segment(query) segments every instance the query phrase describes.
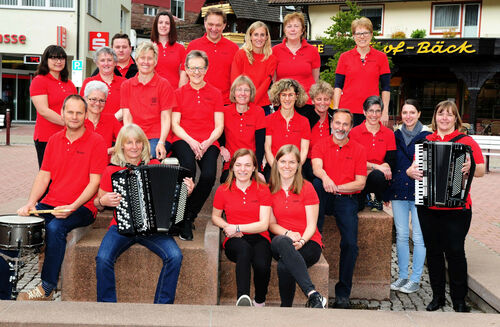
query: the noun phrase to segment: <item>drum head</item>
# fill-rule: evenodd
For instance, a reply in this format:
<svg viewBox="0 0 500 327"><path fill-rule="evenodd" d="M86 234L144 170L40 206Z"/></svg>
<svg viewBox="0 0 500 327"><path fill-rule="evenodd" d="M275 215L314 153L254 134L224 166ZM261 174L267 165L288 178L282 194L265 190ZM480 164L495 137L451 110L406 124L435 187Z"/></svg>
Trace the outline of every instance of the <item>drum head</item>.
<svg viewBox="0 0 500 327"><path fill-rule="evenodd" d="M42 218L31 216L8 215L7 215L4 215L0 216L0 224L16 224L20 225L29 224L34 224L41 223L45 220Z"/></svg>

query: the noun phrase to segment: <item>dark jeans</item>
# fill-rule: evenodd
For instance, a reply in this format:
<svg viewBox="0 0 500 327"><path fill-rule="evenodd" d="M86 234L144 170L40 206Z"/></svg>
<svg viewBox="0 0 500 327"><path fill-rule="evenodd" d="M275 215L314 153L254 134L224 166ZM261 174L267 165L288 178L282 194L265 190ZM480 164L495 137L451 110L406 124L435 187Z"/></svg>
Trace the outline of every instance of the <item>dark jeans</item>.
<svg viewBox="0 0 500 327"><path fill-rule="evenodd" d="M10 278L13 274L13 271L10 270L8 262L4 258L0 256L0 300L10 300L12 291L12 283L10 282ZM0 253L4 254L10 257L17 257L17 251L7 250L0 250Z"/></svg>
<svg viewBox="0 0 500 327"><path fill-rule="evenodd" d="M355 127L359 125L364 121L366 117L365 118L364 114L359 114L353 113L353 127Z"/></svg>
<svg viewBox="0 0 500 327"><path fill-rule="evenodd" d="M383 195L390 185L390 181L386 180L384 175L382 171L375 169L370 172L367 177L365 187L360 194L359 211L363 210L365 206L365 202L367 194L374 193L376 201L383 201Z"/></svg>
<svg viewBox="0 0 500 327"><path fill-rule="evenodd" d="M336 298L349 298L352 287L352 278L358 254L357 235L358 237L358 202L357 195L336 195L326 192L323 187L322 182L319 178L315 178L313 184L320 200L318 219L318 230L322 232L325 215L334 215L341 236L340 247L339 276L339 280L335 287L335 292Z"/></svg>
<svg viewBox="0 0 500 327"><path fill-rule="evenodd" d="M313 241L309 241L298 251L294 248L292 240L288 236L278 235L272 239L271 247L273 256L278 262L277 270L278 274L281 303L281 307L292 307L297 283L306 296L315 288L311 280L307 269L318 261L321 255L322 250L319 244Z"/></svg>
<svg viewBox="0 0 500 327"><path fill-rule="evenodd" d="M47 142L41 142L37 140L34 141L36 152L37 152L37 156L39 167L40 169L43 161L43 160L45 149L47 145Z"/></svg>
<svg viewBox="0 0 500 327"><path fill-rule="evenodd" d="M189 198L188 197L186 208L186 219L190 221L194 221L204 204L210 193L215 182L217 170L217 161L220 150L216 146L212 145L208 148L204 155L200 160L196 160L194 152L191 149L187 142L180 140L173 143L172 148L174 154L178 159L181 166L190 170L194 179L196 175L196 165L200 166L200 176L198 182Z"/></svg>
<svg viewBox="0 0 500 327"><path fill-rule="evenodd" d="M156 147L159 141L159 138L152 138L154 139L149 139L151 156L153 159L157 159L156 154ZM167 153L170 151L171 145L169 142L165 141L164 145Z"/></svg>
<svg viewBox="0 0 500 327"><path fill-rule="evenodd" d="M417 210L426 249L427 260L427 264L429 272L429 277L434 298L445 298L446 271L445 258L448 264L448 270L450 289L450 295L454 304L464 303L468 291L467 276L467 264L464 247L465 239L469 229L471 221L472 213L472 209L462 210L434 210L421 206L417 206Z"/></svg>
<svg viewBox="0 0 500 327"><path fill-rule="evenodd" d="M270 268L272 257L270 244L268 240L259 234L246 234L240 238L229 238L225 244L225 253L229 260L236 263L236 269L237 299L242 295L250 295L250 288L251 268L253 268L254 273L255 301L258 303L265 303L270 277Z"/></svg>
<svg viewBox="0 0 500 327"><path fill-rule="evenodd" d="M181 252L174 239L170 236L162 234L144 235L140 235L131 237L119 234L116 225L109 228L102 241L96 259L97 297L98 302L117 302L114 265L119 256L131 246L136 243L143 245L156 254L162 259L163 265L158 281L154 301L154 303L166 304L170 304L174 303L177 284L183 257Z"/></svg>
<svg viewBox="0 0 500 327"><path fill-rule="evenodd" d="M56 288L66 249L66 238L68 233L72 230L78 227L88 226L94 222L94 217L92 213L88 208L82 206L72 213L65 219L57 219L51 214L40 214L45 220L45 257L42 269L41 280L48 284L51 288ZM44 210L53 209L54 207L40 202L35 208L39 210Z"/></svg>
<svg viewBox="0 0 500 327"><path fill-rule="evenodd" d="M223 170L221 174L220 181L221 184L225 183L227 178L229 174L229 169L225 169L227 170Z"/></svg>
<svg viewBox="0 0 500 327"><path fill-rule="evenodd" d="M312 183L314 182L312 181L316 178L313 172L311 160L310 158L307 158L303 165L302 166L302 176L307 180Z"/></svg>

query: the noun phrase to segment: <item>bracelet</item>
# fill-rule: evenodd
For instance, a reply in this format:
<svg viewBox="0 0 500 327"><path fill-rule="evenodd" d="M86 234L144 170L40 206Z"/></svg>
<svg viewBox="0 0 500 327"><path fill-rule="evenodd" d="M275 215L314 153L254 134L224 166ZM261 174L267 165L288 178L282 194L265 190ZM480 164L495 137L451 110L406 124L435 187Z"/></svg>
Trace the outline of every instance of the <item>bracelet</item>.
<svg viewBox="0 0 500 327"><path fill-rule="evenodd" d="M303 246L306 242L303 238L299 239L299 242L301 242ZM301 241L302 241L302 242Z"/></svg>
<svg viewBox="0 0 500 327"><path fill-rule="evenodd" d="M156 143L164 145L165 143L163 141L159 141Z"/></svg>
<svg viewBox="0 0 500 327"><path fill-rule="evenodd" d="M98 199L98 205L102 207L104 207L101 202L101 197L96 198Z"/></svg>
<svg viewBox="0 0 500 327"><path fill-rule="evenodd" d="M284 234L284 236L288 236L287 235L290 231L291 230L287 230Z"/></svg>
<svg viewBox="0 0 500 327"><path fill-rule="evenodd" d="M236 232L238 232L239 234L240 230L240 226L238 225L236 225Z"/></svg>

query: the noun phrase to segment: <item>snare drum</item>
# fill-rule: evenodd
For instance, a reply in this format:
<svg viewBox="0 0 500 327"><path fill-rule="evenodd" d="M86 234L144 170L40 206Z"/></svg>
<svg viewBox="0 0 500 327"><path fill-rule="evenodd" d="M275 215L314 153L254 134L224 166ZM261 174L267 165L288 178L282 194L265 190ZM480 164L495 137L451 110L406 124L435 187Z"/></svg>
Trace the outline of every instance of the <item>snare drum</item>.
<svg viewBox="0 0 500 327"><path fill-rule="evenodd" d="M30 216L27 217L15 215L4 215L0 217L0 249L11 250L21 248L27 249L38 248L42 246L44 242L44 219L36 217Z"/></svg>

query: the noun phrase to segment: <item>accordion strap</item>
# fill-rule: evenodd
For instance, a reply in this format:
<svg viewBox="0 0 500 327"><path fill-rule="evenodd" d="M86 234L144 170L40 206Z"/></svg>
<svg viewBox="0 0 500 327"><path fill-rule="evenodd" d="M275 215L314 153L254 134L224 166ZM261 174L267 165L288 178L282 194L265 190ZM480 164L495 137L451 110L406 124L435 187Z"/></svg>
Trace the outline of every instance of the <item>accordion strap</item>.
<svg viewBox="0 0 500 327"><path fill-rule="evenodd" d="M451 142L455 143L457 142L461 139L467 136L466 134L460 134L450 140L448 141Z"/></svg>

